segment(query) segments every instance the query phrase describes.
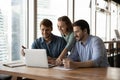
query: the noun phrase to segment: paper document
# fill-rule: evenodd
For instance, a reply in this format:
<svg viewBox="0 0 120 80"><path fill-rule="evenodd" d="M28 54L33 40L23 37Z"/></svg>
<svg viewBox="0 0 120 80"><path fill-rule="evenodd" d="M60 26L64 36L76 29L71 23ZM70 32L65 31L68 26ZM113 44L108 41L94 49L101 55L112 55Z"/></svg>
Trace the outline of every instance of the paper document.
<svg viewBox="0 0 120 80"><path fill-rule="evenodd" d="M71 69L64 68L64 66L55 66L57 67L53 67L53 69L65 70L73 70Z"/></svg>

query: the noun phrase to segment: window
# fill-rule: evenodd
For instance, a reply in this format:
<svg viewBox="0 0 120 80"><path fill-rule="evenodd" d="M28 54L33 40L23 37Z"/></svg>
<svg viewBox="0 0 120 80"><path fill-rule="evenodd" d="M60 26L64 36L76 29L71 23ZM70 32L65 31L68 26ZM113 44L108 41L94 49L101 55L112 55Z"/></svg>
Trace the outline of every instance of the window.
<svg viewBox="0 0 120 80"><path fill-rule="evenodd" d="M57 35L61 35L60 34L57 27L57 21L58 17L65 15L70 16L68 17L72 20L70 21L75 21L79 19L85 19L90 25L91 34L94 35L96 35L100 37L104 40L111 40L111 39L116 37L114 31L114 29L118 29L120 32L120 4L116 4L116 3L112 1L100 0L55 0L0 0L0 61L15 60L17 60L21 59L20 50L21 52L21 45L23 45L29 48L31 48L31 45L34 39L37 38L41 37L40 26L39 26L42 19L46 18L50 19L53 23L53 29L52 33Z"/></svg>
<svg viewBox="0 0 120 80"><path fill-rule="evenodd" d="M110 23L111 27L111 39L114 38L116 38L114 30L117 29L118 29L117 22L118 21L117 18L118 17L117 14L117 8L116 3L112 2L111 3L111 23L110 21L111 25ZM119 29L119 31L120 31L120 30Z"/></svg>
<svg viewBox="0 0 120 80"><path fill-rule="evenodd" d="M8 47L6 41L7 43L7 37L5 32L7 32L7 28L3 27L5 26L4 21L4 17L1 10L0 11L0 61L4 61L8 59L8 50L7 49Z"/></svg>
<svg viewBox="0 0 120 80"><path fill-rule="evenodd" d="M86 20L90 25L90 4L91 6L90 0L75 0L75 21L79 19L83 19Z"/></svg>
<svg viewBox="0 0 120 80"><path fill-rule="evenodd" d="M64 15L67 15L67 0L37 0L37 38L41 36L40 31L40 26L39 26L42 19L46 18L50 19L53 23L53 33L57 35L61 35L60 34L57 27L57 18Z"/></svg>
<svg viewBox="0 0 120 80"><path fill-rule="evenodd" d="M96 7L96 35L100 37L104 40L106 40L106 38L107 32L106 34L107 30L107 21L108 9L107 2L102 0L97 0ZM101 30L102 28L102 32Z"/></svg>
<svg viewBox="0 0 120 80"><path fill-rule="evenodd" d="M26 16L26 3L25 1L27 0L0 0L0 61L14 60L18 60L21 58L20 55L21 57L20 53L22 43L24 46L25 42L25 35L26 19L25 14Z"/></svg>

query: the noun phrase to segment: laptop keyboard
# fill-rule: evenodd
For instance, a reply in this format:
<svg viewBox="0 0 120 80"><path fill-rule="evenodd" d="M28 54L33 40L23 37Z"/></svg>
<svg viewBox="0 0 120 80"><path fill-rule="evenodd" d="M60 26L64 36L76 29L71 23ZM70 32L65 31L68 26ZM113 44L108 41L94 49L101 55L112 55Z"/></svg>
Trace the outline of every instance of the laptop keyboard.
<svg viewBox="0 0 120 80"><path fill-rule="evenodd" d="M50 67L55 67L55 65L53 64L48 64L49 67L52 68Z"/></svg>

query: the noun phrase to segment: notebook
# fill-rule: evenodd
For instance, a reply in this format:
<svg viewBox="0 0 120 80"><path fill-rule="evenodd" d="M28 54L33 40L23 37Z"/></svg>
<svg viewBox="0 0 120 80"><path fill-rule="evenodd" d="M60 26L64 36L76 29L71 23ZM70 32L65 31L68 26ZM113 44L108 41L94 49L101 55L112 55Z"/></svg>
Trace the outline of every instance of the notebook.
<svg viewBox="0 0 120 80"><path fill-rule="evenodd" d="M4 66L11 67L11 68L18 67L25 66L25 65L24 61L20 60L15 60L17 61L12 61L8 62L10 61L3 63Z"/></svg>
<svg viewBox="0 0 120 80"><path fill-rule="evenodd" d="M25 60L26 66L34 67L38 67L49 68L55 66L55 65L48 64L47 54L45 49L24 49L25 55Z"/></svg>

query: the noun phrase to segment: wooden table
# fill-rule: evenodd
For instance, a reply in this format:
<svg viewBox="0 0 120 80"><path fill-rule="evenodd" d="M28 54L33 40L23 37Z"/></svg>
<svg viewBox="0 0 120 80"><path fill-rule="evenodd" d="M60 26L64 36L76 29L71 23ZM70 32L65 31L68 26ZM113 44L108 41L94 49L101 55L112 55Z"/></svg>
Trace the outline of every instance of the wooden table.
<svg viewBox="0 0 120 80"><path fill-rule="evenodd" d="M0 73L5 74L11 75L14 76L12 79L12 80L16 80L15 77L23 77L29 78L37 80L120 80L120 68L115 68L111 67L105 68L83 68L71 70L62 70L50 68L49 69L45 68L37 68L27 67L25 66L21 67L11 68L3 66L0 66Z"/></svg>

